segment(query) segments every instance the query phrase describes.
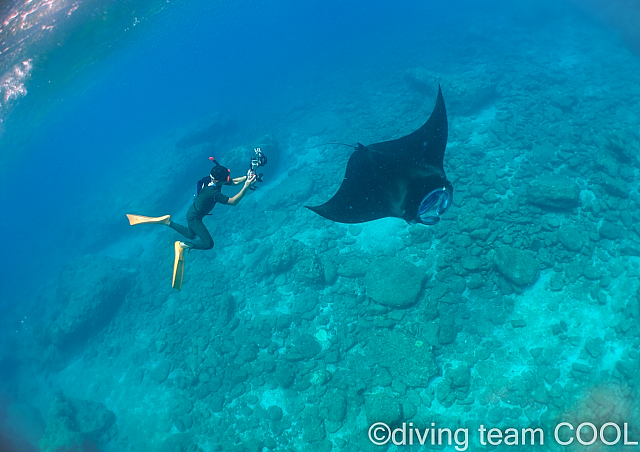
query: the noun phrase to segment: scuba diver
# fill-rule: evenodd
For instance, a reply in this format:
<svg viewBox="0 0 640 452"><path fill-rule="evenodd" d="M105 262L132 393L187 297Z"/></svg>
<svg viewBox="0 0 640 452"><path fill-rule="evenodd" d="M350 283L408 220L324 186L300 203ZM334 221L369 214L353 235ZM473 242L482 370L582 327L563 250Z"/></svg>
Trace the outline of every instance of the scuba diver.
<svg viewBox="0 0 640 452"><path fill-rule="evenodd" d="M210 213L217 203L236 207L253 185L261 179L261 174L257 175L251 167L246 176L230 179L230 170L218 163L214 158L209 157L215 164L209 175L197 182L197 191L196 198L186 214L187 226L173 222L170 215L158 217L149 217L131 214L126 214L131 225L142 224L160 224L168 226L190 240L188 241L176 241L174 245L175 255L173 285L177 290L181 289L184 270L184 250L196 249L201 250L208 250L213 248L214 242L202 219ZM226 196L221 191L223 185L239 185L244 184L241 190L233 197ZM259 153L259 148L255 151Z"/></svg>
<svg viewBox="0 0 640 452"><path fill-rule="evenodd" d="M146 217L137 215L127 214L131 225L149 223L167 225L191 241L183 241L177 242L182 249L191 249L208 250L213 248L214 242L202 219L210 213L217 203L232 206L237 206L249 189L257 180L255 175L244 176L232 179L230 177L230 170L213 160L216 165L212 168L210 175L198 181L196 198L186 214L187 227L172 221L170 215L159 217ZM241 190L233 197L226 196L221 191L222 185L237 185L245 183Z"/></svg>
<svg viewBox="0 0 640 452"><path fill-rule="evenodd" d="M211 171L209 176L198 181L196 197L193 204L188 211L186 217L188 227L173 222L169 219L164 223L191 241L198 236L199 240L188 242L178 242L183 249L195 249L208 250L213 248L214 242L210 234L202 221L203 217L209 215L217 203L232 206L237 206L249 189L257 180L255 175L238 177L239 178L230 179L230 170L218 164ZM233 197L226 196L221 191L222 185L238 185L244 183L242 189Z"/></svg>

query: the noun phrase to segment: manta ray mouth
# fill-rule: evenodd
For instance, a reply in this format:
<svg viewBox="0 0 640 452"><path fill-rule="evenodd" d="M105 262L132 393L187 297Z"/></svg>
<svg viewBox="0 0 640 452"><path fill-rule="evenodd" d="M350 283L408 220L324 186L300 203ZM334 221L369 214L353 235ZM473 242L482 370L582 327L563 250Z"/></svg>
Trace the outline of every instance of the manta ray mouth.
<svg viewBox="0 0 640 452"><path fill-rule="evenodd" d="M451 204L453 193L451 189L445 186L429 192L423 199L418 210L418 215L420 222L426 225L432 225L437 224L440 220L440 215L444 214Z"/></svg>

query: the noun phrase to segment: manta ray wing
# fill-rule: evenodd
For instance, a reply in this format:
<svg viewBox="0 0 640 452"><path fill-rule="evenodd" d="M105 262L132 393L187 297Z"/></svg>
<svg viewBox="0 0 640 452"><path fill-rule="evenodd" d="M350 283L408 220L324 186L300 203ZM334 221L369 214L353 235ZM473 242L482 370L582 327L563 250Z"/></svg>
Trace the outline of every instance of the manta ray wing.
<svg viewBox="0 0 640 452"><path fill-rule="evenodd" d="M440 86L435 106L430 117L424 125L409 135L393 140L373 144L366 147L359 143L355 151L349 159L343 181L336 194L328 201L322 205L308 208L327 219L343 223L361 223L387 217L395 217L402 218L411 223L420 221L419 214L425 209L423 204L432 192L440 190L450 190L447 206L450 202L453 188L446 178L443 167L443 159L447 141L448 127L445 105Z"/></svg>

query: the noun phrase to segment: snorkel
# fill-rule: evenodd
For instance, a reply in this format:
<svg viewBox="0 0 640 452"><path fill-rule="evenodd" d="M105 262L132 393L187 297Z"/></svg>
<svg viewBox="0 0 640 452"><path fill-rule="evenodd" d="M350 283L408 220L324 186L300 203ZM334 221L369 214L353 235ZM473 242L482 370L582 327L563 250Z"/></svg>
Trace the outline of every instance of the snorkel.
<svg viewBox="0 0 640 452"><path fill-rule="evenodd" d="M227 170L227 174L226 179L223 183L224 184L228 184L230 180L230 170L224 167L217 162L214 157L209 157L209 161L210 159L216 166L212 170L210 174L213 180L213 173L215 168L220 167L224 168Z"/></svg>

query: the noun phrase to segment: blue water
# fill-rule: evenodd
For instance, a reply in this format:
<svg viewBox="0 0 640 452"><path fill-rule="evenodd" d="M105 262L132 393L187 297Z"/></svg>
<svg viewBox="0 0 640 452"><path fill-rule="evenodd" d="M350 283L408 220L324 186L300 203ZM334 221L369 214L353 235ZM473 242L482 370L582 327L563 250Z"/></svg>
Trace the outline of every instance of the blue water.
<svg viewBox="0 0 640 452"><path fill-rule="evenodd" d="M136 146L168 128L181 127L217 110L237 119L245 131L268 131L269 122L293 108L295 98L308 99L318 95L317 87L325 90L335 86L338 96L349 90L349 85L370 78L372 72L385 72L398 63L397 53L442 31L453 34L437 17L443 17L431 6L408 3L404 9L391 4L378 8L358 7L346 8L339 3L311 6L301 10L287 3L272 5L249 4L236 7L203 4L177 5L139 25L143 30L132 38L115 31L114 39L129 41L118 52L92 64L77 75L74 80L52 92L46 92L48 78L65 69L52 61L45 61L47 73L35 75L27 85L32 94L24 99L24 109L39 110L41 101L56 106L29 137L14 147L10 140L13 130L8 130L3 151L16 166L7 176L5 188L11 194L18 186L20 195L3 195L3 211L9 234L23 238L8 245L13 253L25 259L18 265L12 264L6 272L17 271L9 279L24 276L20 269L41 265L43 255L49 256L46 265L61 265L56 256L68 256L78 240L91 240L78 222L72 206L93 186L110 186L117 183L117 175L123 158L135 151ZM15 112L26 116L15 129L28 127L31 111ZM154 178L151 155L145 177ZM40 221L26 220L34 214ZM131 26L130 34L139 32Z"/></svg>
<svg viewBox="0 0 640 452"><path fill-rule="evenodd" d="M500 428L542 426L551 450L565 450L552 439L558 422L629 423L631 439L640 440L640 416L637 411L638 367L638 176L640 144L639 40L633 21L640 9L626 2L390 1L233 2L132 0L124 2L58 0L44 4L15 1L0 7L0 220L3 249L0 273L0 445L10 451L115 450L378 450L367 439L367 429L375 421L470 429L469 450L480 450L477 425ZM323 220L302 206L325 203L338 189L350 149L320 143L372 143L403 136L420 127L432 110L439 81L449 114L449 144L443 166L455 188L452 208L435 227L411 226L396 218L349 226ZM125 214L168 215L180 223L193 198L195 182L210 171L209 155L228 162L234 178L245 174L253 146L259 145L270 155L263 184L232 211L218 205L205 221L216 243L214 250L187 253L185 285L180 293L170 287L174 241L183 238L159 226L128 226ZM550 201L532 190L551 176L576 197ZM409 304L395 307L388 299L414 291ZM15 68L28 68L25 76L8 83ZM393 444L388 450L418 450Z"/></svg>

